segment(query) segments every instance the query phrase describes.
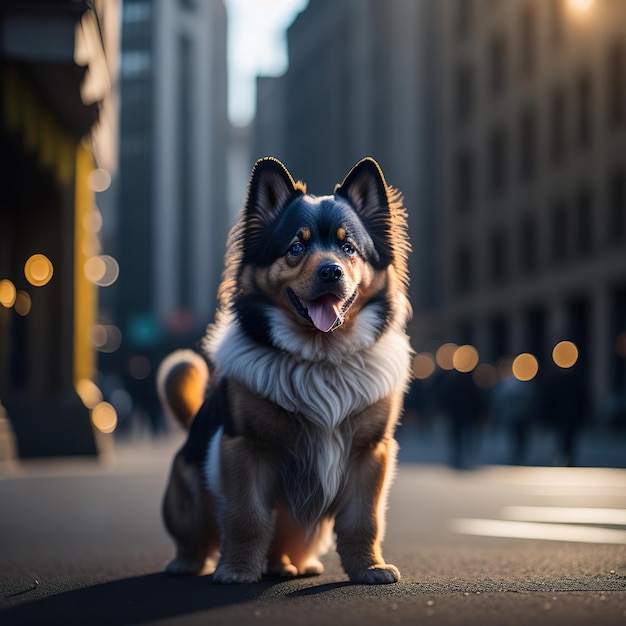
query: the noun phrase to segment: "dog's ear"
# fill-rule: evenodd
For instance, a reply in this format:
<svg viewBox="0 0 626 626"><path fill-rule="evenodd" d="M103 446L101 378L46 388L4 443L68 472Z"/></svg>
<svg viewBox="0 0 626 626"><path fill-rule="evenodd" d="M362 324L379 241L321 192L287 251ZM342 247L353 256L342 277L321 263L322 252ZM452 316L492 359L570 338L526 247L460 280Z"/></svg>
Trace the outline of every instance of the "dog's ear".
<svg viewBox="0 0 626 626"><path fill-rule="evenodd" d="M269 223L274 220L299 188L285 166L278 160L272 157L267 157L257 161L253 168L248 189L248 195L245 208L247 220L258 222L261 226Z"/></svg>
<svg viewBox="0 0 626 626"><path fill-rule="evenodd" d="M342 183L335 188L335 195L348 201L364 224L374 243L374 247L379 255L382 264L387 265L393 262L392 220L385 178L378 164L374 159L367 157L357 163L347 175Z"/></svg>

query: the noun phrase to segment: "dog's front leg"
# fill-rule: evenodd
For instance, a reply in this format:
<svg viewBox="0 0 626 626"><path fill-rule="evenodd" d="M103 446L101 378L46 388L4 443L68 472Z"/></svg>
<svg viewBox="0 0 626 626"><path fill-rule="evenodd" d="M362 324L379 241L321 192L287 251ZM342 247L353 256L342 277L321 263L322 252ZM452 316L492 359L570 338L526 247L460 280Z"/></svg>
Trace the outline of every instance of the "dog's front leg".
<svg viewBox="0 0 626 626"><path fill-rule="evenodd" d="M380 544L384 534L386 500L389 480L395 463L397 445L393 439L379 442L375 448L362 451L351 465L347 488L341 508L336 516L335 529L337 536L337 547L344 569L352 582L367 584L380 584L397 582L401 576L396 566L384 563Z"/></svg>
<svg viewBox="0 0 626 626"><path fill-rule="evenodd" d="M222 490L223 494L221 517L222 538L221 557L213 576L213 583L247 583L259 581L263 572L273 533L273 523L271 497L275 478L271 464L264 459L261 452L248 443L243 437L234 438L224 437L222 442L221 461Z"/></svg>

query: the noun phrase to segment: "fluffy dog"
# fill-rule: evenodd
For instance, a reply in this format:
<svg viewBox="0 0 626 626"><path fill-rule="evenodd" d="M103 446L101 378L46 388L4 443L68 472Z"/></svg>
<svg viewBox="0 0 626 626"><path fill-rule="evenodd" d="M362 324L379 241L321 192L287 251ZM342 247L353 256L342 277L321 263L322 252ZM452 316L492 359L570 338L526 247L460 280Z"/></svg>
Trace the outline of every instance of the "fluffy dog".
<svg viewBox="0 0 626 626"><path fill-rule="evenodd" d="M211 573L217 583L245 583L258 581L264 573L287 576L319 574L324 570L319 558L331 547L334 532L342 565L351 581L361 583L391 583L400 579L398 568L384 562L380 545L384 533L387 492L394 473L397 446L393 437L410 371L411 350L405 330L411 311L407 296L409 247L406 217L399 192L388 186L377 163L371 157L358 162L331 196L312 196L277 159L265 158L254 164L243 213L230 234L216 320L209 328L203 346L212 372L203 401L201 381L209 377L206 363L182 351L164 363L159 374L159 393L167 408L185 422L202 405L189 427L189 438L175 457L163 505L165 525L176 542L176 557L166 566L169 573Z"/></svg>

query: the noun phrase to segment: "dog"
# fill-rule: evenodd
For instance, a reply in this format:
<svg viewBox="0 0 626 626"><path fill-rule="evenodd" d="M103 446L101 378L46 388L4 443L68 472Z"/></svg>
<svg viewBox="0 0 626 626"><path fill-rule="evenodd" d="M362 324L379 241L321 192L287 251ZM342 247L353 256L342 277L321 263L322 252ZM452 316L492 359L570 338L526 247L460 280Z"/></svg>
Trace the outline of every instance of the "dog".
<svg viewBox="0 0 626 626"><path fill-rule="evenodd" d="M175 457L163 502L163 520L176 545L176 555L165 569L172 574L211 574L214 583L253 583L265 575L292 576L320 574L324 568L319 558L335 545L348 578L355 583L393 583L400 579L399 569L383 560L381 545L385 528L387 494L395 470L397 447L394 435L410 373L411 349L405 327L412 313L407 294L409 245L406 210L399 192L387 184L379 165L369 157L357 163L330 196L314 196L277 160L268 156L254 164L241 217L230 233L215 322L209 326L202 344L205 360L187 351L176 352L159 368L158 390L165 407L190 429L187 440Z"/></svg>

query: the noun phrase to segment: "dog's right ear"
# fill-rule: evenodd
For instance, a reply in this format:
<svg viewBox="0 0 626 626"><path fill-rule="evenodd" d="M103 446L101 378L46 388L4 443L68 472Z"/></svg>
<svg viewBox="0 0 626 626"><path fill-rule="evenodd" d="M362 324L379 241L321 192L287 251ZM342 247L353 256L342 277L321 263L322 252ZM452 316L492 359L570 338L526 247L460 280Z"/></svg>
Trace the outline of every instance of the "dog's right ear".
<svg viewBox="0 0 626 626"><path fill-rule="evenodd" d="M272 157L267 157L257 161L252 169L245 209L247 223L255 223L261 227L273 221L294 195L301 192L301 188L294 180L284 165L278 160Z"/></svg>

